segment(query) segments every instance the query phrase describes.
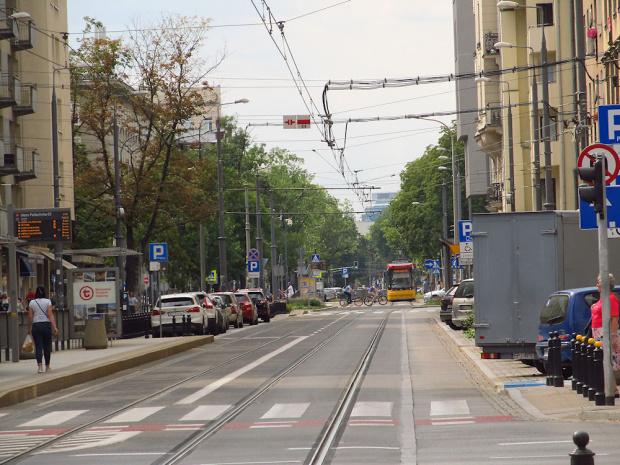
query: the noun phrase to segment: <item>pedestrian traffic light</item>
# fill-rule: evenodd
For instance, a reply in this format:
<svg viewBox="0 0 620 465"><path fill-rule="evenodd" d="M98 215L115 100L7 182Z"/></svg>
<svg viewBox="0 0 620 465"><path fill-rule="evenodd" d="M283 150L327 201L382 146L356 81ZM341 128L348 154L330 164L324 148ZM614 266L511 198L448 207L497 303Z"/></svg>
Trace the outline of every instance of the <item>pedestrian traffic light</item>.
<svg viewBox="0 0 620 465"><path fill-rule="evenodd" d="M603 193L603 182L605 182L602 170L603 161L599 159L590 167L582 167L578 168L579 177L589 185L579 185L579 196L583 201L594 205L594 211L602 216L605 204L605 199Z"/></svg>
<svg viewBox="0 0 620 465"><path fill-rule="evenodd" d="M354 269L358 269L358 261L354 261L353 263Z"/></svg>

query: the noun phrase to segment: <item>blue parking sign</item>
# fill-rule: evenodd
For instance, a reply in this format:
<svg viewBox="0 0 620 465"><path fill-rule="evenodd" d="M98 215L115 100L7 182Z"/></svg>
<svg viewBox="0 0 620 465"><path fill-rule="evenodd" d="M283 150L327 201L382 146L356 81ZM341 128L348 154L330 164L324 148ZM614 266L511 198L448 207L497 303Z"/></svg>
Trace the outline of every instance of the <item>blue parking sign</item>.
<svg viewBox="0 0 620 465"><path fill-rule="evenodd" d="M615 144L620 143L620 105L601 105L598 107L599 113L599 141L603 144Z"/></svg>
<svg viewBox="0 0 620 465"><path fill-rule="evenodd" d="M149 258L151 262L168 262L168 252L167 243L149 243Z"/></svg>

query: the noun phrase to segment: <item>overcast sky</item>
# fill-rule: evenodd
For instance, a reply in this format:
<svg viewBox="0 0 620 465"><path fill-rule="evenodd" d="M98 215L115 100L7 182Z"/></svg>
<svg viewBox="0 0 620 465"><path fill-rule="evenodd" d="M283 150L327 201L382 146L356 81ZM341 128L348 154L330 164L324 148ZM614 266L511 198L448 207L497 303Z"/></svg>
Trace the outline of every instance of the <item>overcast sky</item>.
<svg viewBox="0 0 620 465"><path fill-rule="evenodd" d="M195 15L213 19L205 51L211 55L226 50L227 57L209 78L209 83L222 86L222 102L228 102L247 97L249 103L222 107L223 114L237 116L239 125L248 128L255 143L265 143L268 149L276 146L287 149L305 160L305 168L315 176L315 182L326 187L346 187L339 165L339 155L328 147L319 128L284 130L282 126L283 116L311 114L320 122L318 115L323 113L322 92L328 80L349 80L411 78L454 73L452 0L347 0L269 0L265 3L255 0L68 0L70 42L74 45L85 24L83 18L88 15L104 23L109 37L117 38L137 20L142 24L156 23L162 14L173 13L189 16ZM415 120L391 120L348 124L344 154L346 179L353 183L355 174L359 184L378 187L375 192L393 192L399 189L399 174L408 162L422 155L426 147L437 142L441 125L434 122ZM329 109L335 122L351 118L395 117L410 114L453 111L456 107L453 83L444 83L375 90L344 90L328 92ZM279 30L275 26L271 37L260 16L266 14L267 6L277 21L284 21L284 35L288 48L285 60L279 50L286 48ZM332 190L330 194L337 198L350 200L356 212L364 208L351 191ZM299 72L309 91L302 100L287 64L295 75ZM345 124L335 123L333 130L337 146L344 146ZM448 125L454 116L437 117ZM252 126L269 121L273 126Z"/></svg>

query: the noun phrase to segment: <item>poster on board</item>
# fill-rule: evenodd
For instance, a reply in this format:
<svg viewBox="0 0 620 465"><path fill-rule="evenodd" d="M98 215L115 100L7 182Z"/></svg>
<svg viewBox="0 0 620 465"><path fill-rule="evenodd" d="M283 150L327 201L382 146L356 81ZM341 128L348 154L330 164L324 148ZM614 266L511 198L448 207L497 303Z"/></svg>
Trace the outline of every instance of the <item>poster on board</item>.
<svg viewBox="0 0 620 465"><path fill-rule="evenodd" d="M86 323L87 319L104 319L108 337L120 337L120 320L118 282L117 268L94 268L92 269L79 269L71 270L69 283L71 290L70 301L73 318L72 331L72 337L77 338L84 337Z"/></svg>

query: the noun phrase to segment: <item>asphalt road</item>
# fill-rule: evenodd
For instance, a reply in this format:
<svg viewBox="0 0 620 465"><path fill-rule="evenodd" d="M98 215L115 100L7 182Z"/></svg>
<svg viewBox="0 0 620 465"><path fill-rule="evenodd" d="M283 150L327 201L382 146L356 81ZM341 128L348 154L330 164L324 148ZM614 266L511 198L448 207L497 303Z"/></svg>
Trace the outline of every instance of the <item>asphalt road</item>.
<svg viewBox="0 0 620 465"><path fill-rule="evenodd" d="M227 464L231 465L332 463L337 464L569 464L573 432L578 429L589 431L597 465L617 463L620 424L546 421L532 419L507 397L495 393L481 372L458 350L436 321L437 308L413 308L401 305L339 309L293 317L280 316L268 323L231 330L210 345L104 379L50 395L4 410L0 422L0 464L21 452L32 451L15 463L42 464ZM316 450L324 443L328 445L323 457ZM360 373L358 385L354 383L356 370Z"/></svg>

